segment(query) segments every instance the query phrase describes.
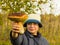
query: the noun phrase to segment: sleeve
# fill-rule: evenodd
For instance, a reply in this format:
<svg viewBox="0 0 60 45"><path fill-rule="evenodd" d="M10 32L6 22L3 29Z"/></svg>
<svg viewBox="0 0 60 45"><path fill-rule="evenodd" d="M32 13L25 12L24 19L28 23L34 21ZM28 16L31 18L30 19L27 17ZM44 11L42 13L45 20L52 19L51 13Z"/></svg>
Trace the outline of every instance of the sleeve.
<svg viewBox="0 0 60 45"><path fill-rule="evenodd" d="M21 45L21 44L23 40L23 35L18 34L20 35L16 38L13 38L12 35L12 30L10 33L10 38L12 45Z"/></svg>
<svg viewBox="0 0 60 45"><path fill-rule="evenodd" d="M41 44L44 45L49 45L48 41L43 37L41 39Z"/></svg>

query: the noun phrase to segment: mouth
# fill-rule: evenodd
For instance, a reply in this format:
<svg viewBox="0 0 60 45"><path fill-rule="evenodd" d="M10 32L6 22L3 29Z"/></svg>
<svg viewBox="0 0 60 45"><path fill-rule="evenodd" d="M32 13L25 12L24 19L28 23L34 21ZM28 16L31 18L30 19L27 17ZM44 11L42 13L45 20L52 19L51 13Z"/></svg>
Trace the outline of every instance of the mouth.
<svg viewBox="0 0 60 45"><path fill-rule="evenodd" d="M36 29L34 28L28 28L32 31Z"/></svg>

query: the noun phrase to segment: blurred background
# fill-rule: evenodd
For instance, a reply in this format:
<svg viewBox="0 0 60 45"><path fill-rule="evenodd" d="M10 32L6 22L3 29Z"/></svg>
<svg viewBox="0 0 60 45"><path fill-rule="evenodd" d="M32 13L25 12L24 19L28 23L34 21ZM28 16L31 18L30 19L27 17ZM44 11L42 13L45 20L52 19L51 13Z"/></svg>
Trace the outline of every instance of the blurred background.
<svg viewBox="0 0 60 45"><path fill-rule="evenodd" d="M11 26L11 22L12 21L8 20L8 17L9 13L16 12L23 12L27 14L27 15L30 14L35 13L39 15L40 15L43 26L40 30L39 32L42 33L43 36L47 39L50 44L51 45L60 45L60 0L0 0L0 45L12 45L10 41L10 36Z"/></svg>

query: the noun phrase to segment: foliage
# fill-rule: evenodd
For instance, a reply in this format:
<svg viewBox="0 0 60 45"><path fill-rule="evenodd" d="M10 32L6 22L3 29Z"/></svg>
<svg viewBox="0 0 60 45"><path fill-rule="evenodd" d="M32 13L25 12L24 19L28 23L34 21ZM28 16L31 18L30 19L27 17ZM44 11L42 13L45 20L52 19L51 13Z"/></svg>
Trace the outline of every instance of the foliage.
<svg viewBox="0 0 60 45"><path fill-rule="evenodd" d="M47 1L48 0L42 1L44 0L33 1L35 0L0 0L0 6L3 11L9 11L10 13L13 12L24 12L28 14L32 13L36 13L36 11L40 10L39 7L40 9L39 5L42 3L46 3Z"/></svg>
<svg viewBox="0 0 60 45"><path fill-rule="evenodd" d="M2 15L0 13L0 25L2 25L3 24Z"/></svg>
<svg viewBox="0 0 60 45"><path fill-rule="evenodd" d="M60 41L60 35L59 37L60 33L60 17L59 19L60 15L59 16L55 16L51 14L50 15L46 14L47 15L41 15L42 19L43 26L41 30L39 31L43 34L42 35L46 37L47 39L51 44L52 45L58 45L58 43L60 43L59 39Z"/></svg>
<svg viewBox="0 0 60 45"><path fill-rule="evenodd" d="M4 1L1 0L0 3L0 4L2 8L2 10L13 12L28 12L28 13L35 12L32 10L36 7L38 7L32 4L34 2L30 2L30 0L24 0L26 1L22 0L2 0ZM29 11L30 11L31 12L29 12Z"/></svg>

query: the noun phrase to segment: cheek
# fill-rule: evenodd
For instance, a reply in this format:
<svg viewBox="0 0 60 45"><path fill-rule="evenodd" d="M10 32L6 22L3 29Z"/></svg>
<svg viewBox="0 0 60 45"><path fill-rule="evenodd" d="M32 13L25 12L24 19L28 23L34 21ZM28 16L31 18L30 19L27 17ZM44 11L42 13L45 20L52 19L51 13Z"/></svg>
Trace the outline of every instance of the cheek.
<svg viewBox="0 0 60 45"><path fill-rule="evenodd" d="M35 29L38 30L39 28L39 26L35 26Z"/></svg>
<svg viewBox="0 0 60 45"><path fill-rule="evenodd" d="M27 26L27 29L32 31L36 31L40 28L38 26L34 26L34 27Z"/></svg>

